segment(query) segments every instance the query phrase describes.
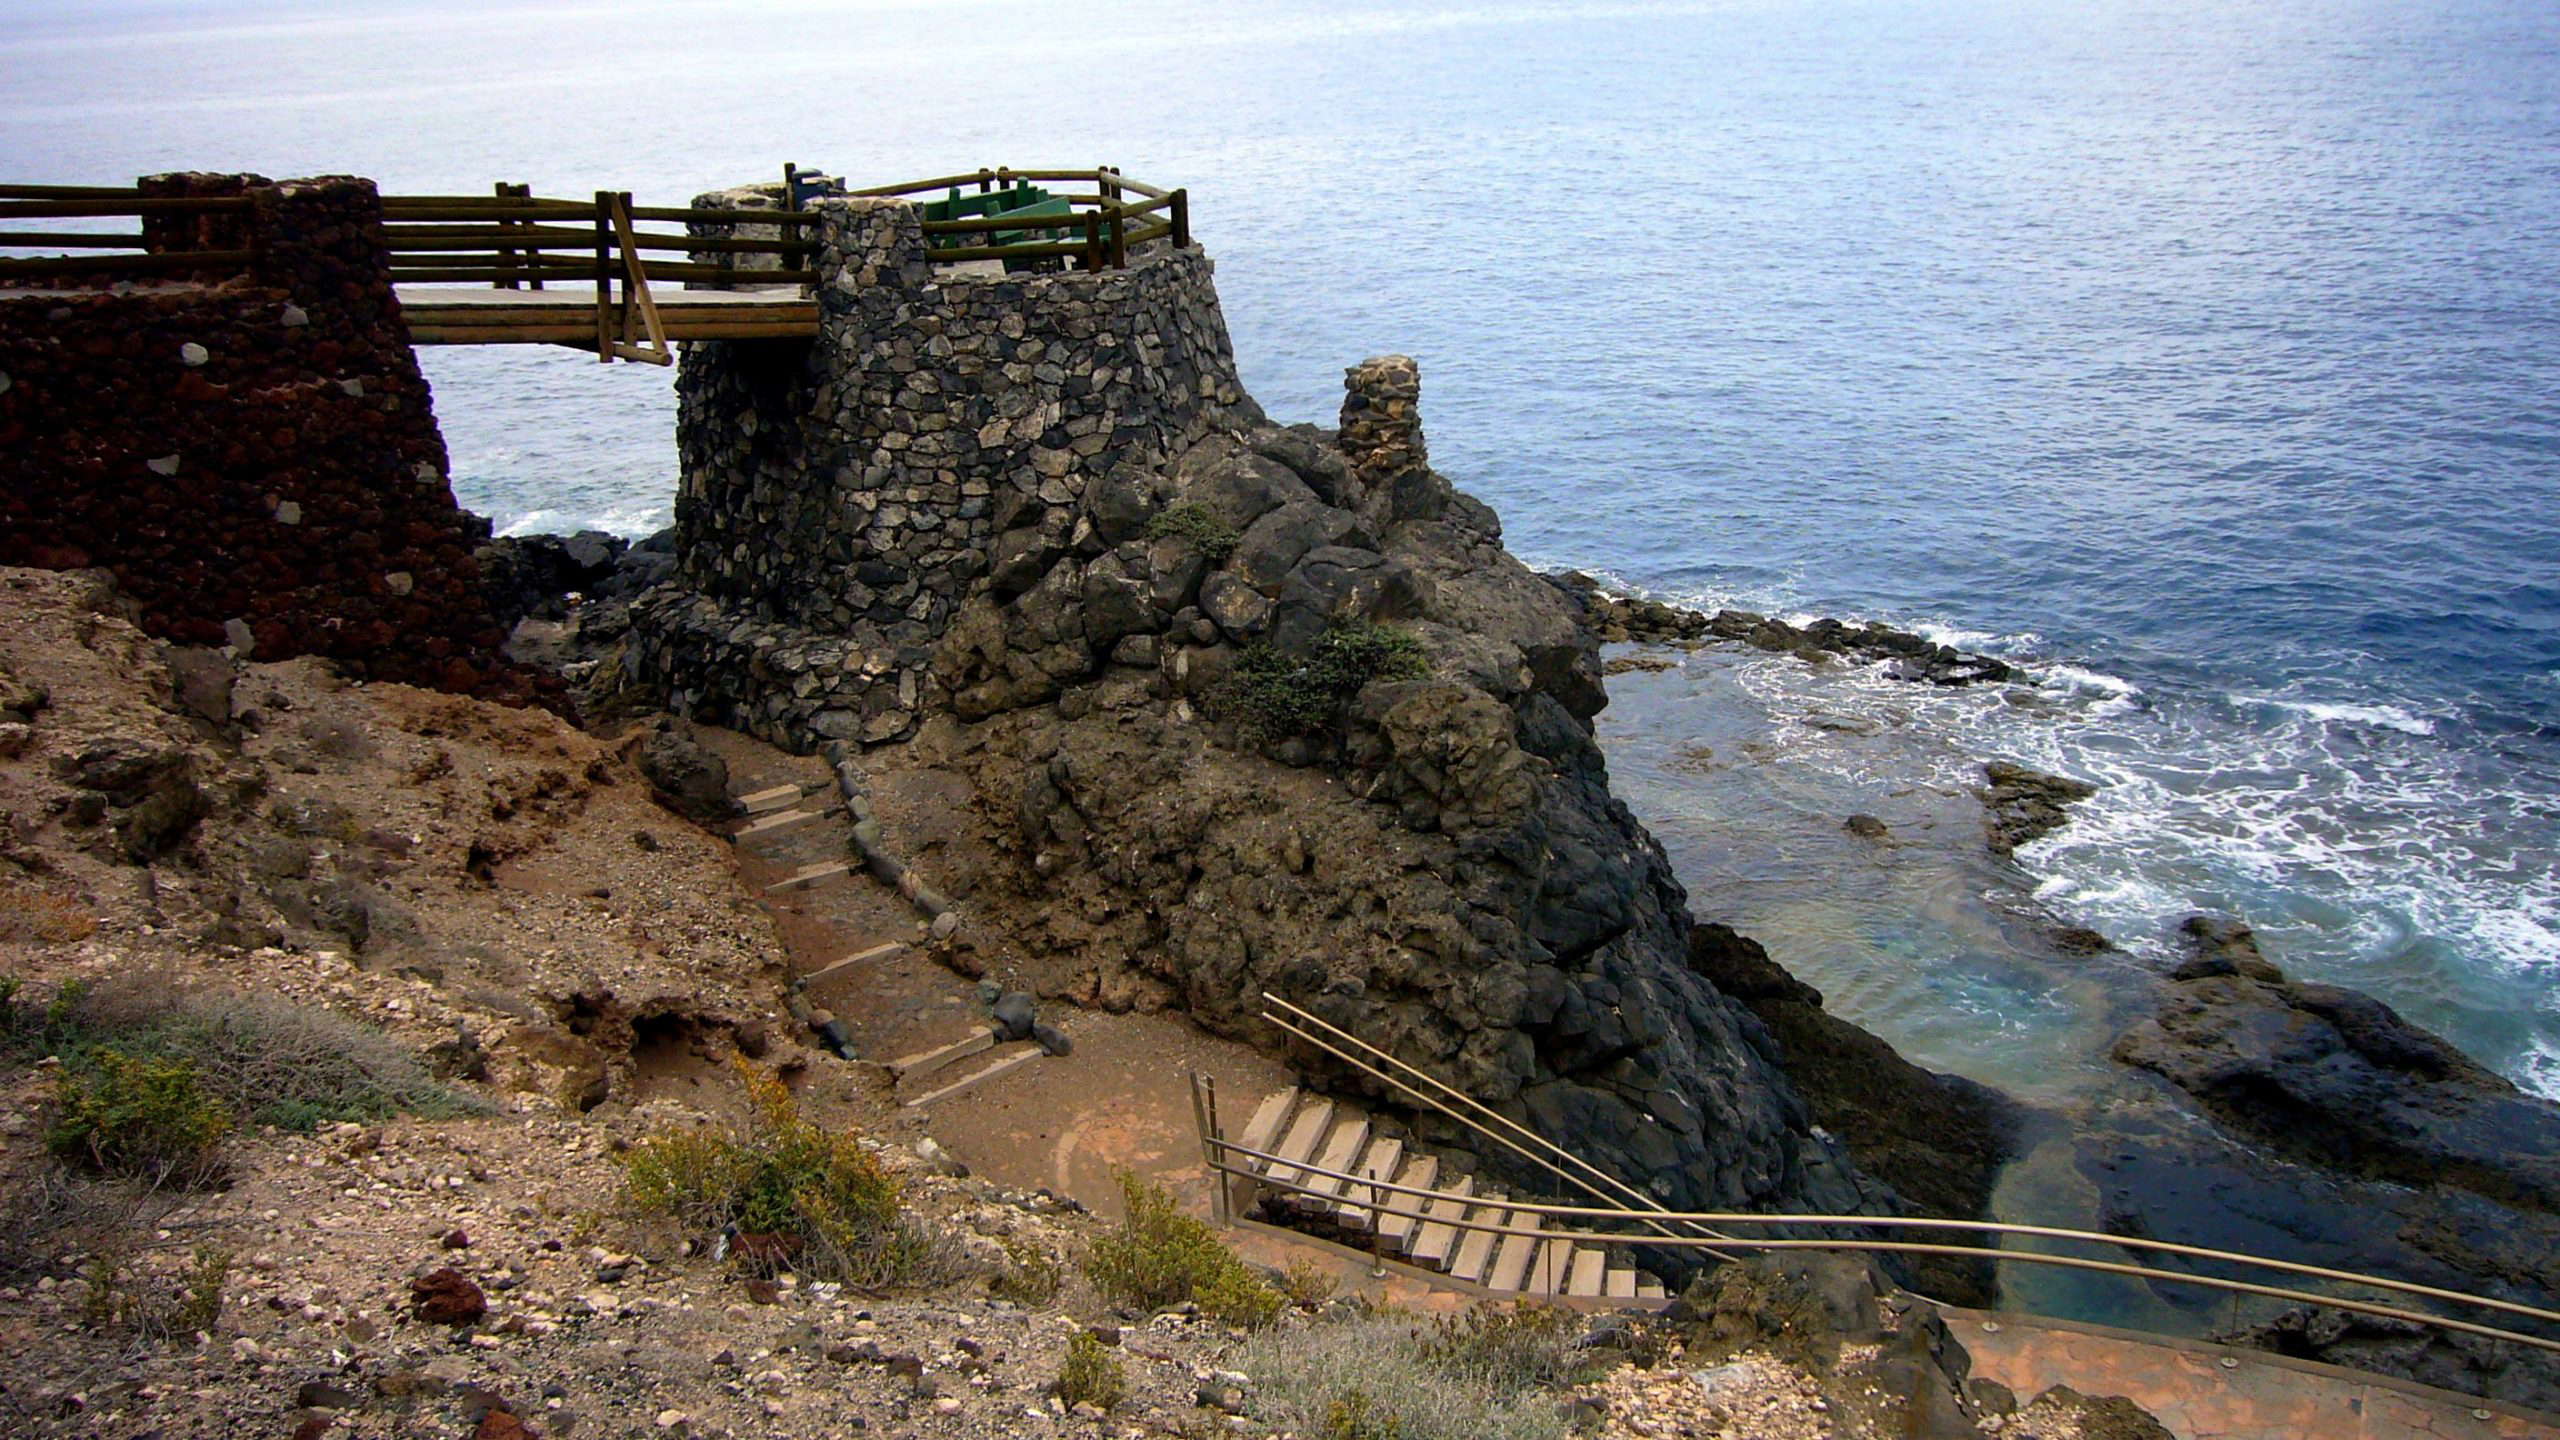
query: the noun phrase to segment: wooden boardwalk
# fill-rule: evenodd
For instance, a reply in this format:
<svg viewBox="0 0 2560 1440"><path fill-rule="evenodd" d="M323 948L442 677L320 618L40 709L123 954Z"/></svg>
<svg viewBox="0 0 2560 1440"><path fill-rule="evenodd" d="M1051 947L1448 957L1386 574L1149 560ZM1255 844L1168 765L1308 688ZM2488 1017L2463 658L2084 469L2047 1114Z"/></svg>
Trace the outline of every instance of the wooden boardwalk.
<svg viewBox="0 0 2560 1440"><path fill-rule="evenodd" d="M414 345L559 344L594 351L597 337L597 298L593 286L509 290L455 286L403 285L396 291ZM818 303L795 286L754 289L653 291L651 297L663 336L667 341L813 337L817 332Z"/></svg>

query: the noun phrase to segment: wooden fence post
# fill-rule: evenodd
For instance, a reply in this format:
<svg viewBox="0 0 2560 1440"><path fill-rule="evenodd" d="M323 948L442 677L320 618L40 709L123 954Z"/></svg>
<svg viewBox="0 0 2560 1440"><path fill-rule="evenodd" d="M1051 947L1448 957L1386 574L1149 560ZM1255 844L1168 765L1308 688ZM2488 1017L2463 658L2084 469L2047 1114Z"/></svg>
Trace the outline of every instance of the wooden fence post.
<svg viewBox="0 0 2560 1440"><path fill-rule="evenodd" d="M1176 249L1188 248L1191 243L1187 198L1187 188L1177 188L1171 195L1171 240Z"/></svg>
<svg viewBox="0 0 2560 1440"><path fill-rule="evenodd" d="M1084 244L1083 268L1089 273L1099 273L1103 267L1104 257L1102 241L1101 216L1099 212L1088 212L1083 216Z"/></svg>
<svg viewBox="0 0 2560 1440"><path fill-rule="evenodd" d="M596 347L600 363L610 363L614 357L613 318L611 304L611 258L613 243L611 212L613 197L611 192L600 190L594 193L595 240L594 247L596 298Z"/></svg>

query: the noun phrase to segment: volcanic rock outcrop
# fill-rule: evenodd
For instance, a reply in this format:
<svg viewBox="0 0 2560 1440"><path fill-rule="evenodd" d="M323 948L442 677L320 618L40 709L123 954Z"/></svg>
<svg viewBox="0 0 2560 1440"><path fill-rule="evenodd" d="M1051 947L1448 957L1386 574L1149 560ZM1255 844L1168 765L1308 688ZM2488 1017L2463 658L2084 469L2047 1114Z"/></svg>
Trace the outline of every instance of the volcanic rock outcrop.
<svg viewBox="0 0 2560 1440"><path fill-rule="evenodd" d="M1686 963L1686 900L1658 845L1611 794L1590 721L1604 702L1595 636L1578 601L1505 553L1496 517L1427 467L1412 362L1388 357L1351 370L1341 434L1256 426L1203 441L1162 473L1111 476L1076 507L1029 513L997 539L994 573L958 611L931 662L952 709L888 766L919 761L965 777L981 834L932 858L936 881L969 910L979 946L1004 948L1043 988L1114 1008L1178 1005L1214 1029L1256 1033L1261 991L1273 991L1497 1104L1669 1202L1695 1207L1793 1204L1853 1210L1868 1202L1843 1156L1816 1136L1761 1024ZM1294 1057L1330 1088L1376 1093L1374 1081L1318 1054Z"/></svg>

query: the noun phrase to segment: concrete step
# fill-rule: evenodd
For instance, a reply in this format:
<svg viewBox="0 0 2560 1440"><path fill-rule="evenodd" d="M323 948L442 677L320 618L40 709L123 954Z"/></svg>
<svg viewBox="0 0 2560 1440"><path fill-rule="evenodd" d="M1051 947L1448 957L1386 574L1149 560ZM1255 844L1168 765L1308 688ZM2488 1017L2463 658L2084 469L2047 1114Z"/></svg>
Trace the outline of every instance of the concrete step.
<svg viewBox="0 0 2560 1440"><path fill-rule="evenodd" d="M798 802L807 792L801 785L789 784L760 790L735 797L740 808L750 816L760 815L785 808Z"/></svg>
<svg viewBox="0 0 2560 1440"><path fill-rule="evenodd" d="M1306 1174L1300 1167L1312 1159L1325 1135L1329 1132L1335 1107L1332 1101L1314 1098L1296 1113L1281 1141L1272 1151L1281 1161L1271 1165L1267 1173L1274 1182L1285 1185L1300 1183Z"/></svg>
<svg viewBox="0 0 2560 1440"><path fill-rule="evenodd" d="M990 1081L1043 1057L1044 1052L1036 1042L1023 1041L1000 1047L988 1053L987 1061L955 1079L904 1101L905 1108L917 1108L939 1101Z"/></svg>
<svg viewBox="0 0 2560 1440"><path fill-rule="evenodd" d="M1348 1230L1363 1233L1374 1231L1379 1217L1378 1205L1392 1196L1354 1184L1344 1187L1344 1203L1336 1208L1336 1222ZM1373 1139L1355 1172L1372 1180L1391 1181L1401 1162L1404 1143L1398 1138L1381 1137Z"/></svg>
<svg viewBox="0 0 2560 1440"><path fill-rule="evenodd" d="M811 865L801 869L767 887L766 894L777 894L808 887L821 881L849 873L852 867L849 863L839 861Z"/></svg>
<svg viewBox="0 0 2560 1440"><path fill-rule="evenodd" d="M773 812L756 819L732 832L730 837L734 843L776 832L822 818L826 812L814 810L794 808Z"/></svg>
<svg viewBox="0 0 2560 1440"><path fill-rule="evenodd" d="M1504 1238L1490 1229L1470 1228L1464 1230L1448 1269L1451 1276L1474 1283L1484 1283L1490 1273L1493 1261ZM1501 1204L1475 1205L1466 1216L1478 1226L1508 1227L1511 1212Z"/></svg>
<svg viewBox="0 0 2560 1440"><path fill-rule="evenodd" d="M997 1045L993 1029L983 1029L956 1041L891 1061L886 1065L895 1080L921 1079L962 1060L987 1052Z"/></svg>
<svg viewBox="0 0 2560 1440"><path fill-rule="evenodd" d="M1637 1293L1639 1273L1631 1268L1609 1267L1606 1272L1603 1293L1606 1297L1616 1299L1634 1299Z"/></svg>
<svg viewBox="0 0 2560 1440"><path fill-rule="evenodd" d="M796 987L804 990L850 967L884 958L905 948L904 942L892 941L877 945L834 961L818 970L800 977L794 982Z"/></svg>
<svg viewBox="0 0 2560 1440"><path fill-rule="evenodd" d="M1668 1296L1661 1282L1648 1275L1640 1275L1635 1285L1635 1294L1637 1299L1664 1299Z"/></svg>
<svg viewBox="0 0 2560 1440"><path fill-rule="evenodd" d="M1565 1295L1578 1256L1585 1252L1570 1237L1556 1236L1541 1243L1536 1250L1527 1271L1522 1288L1528 1294L1544 1297Z"/></svg>
<svg viewBox="0 0 2560 1440"><path fill-rule="evenodd" d="M1532 1270L1546 1241L1533 1235L1507 1235L1499 1238L1492 1263L1487 1271L1484 1282L1491 1289L1504 1292L1526 1292L1532 1289ZM1508 1224L1525 1226L1535 1223L1535 1217L1515 1212Z"/></svg>
<svg viewBox="0 0 2560 1440"><path fill-rule="evenodd" d="M1577 1297L1599 1297L1607 1293L1606 1286L1608 1271L1605 1251L1595 1247L1575 1247L1565 1281L1564 1294Z"/></svg>
<svg viewBox="0 0 2560 1440"><path fill-rule="evenodd" d="M1252 1114L1244 1129L1236 1138L1236 1144L1246 1149L1269 1152L1275 1139L1280 1137L1284 1124L1304 1092L1293 1087L1273 1093L1264 1099Z"/></svg>
<svg viewBox="0 0 2560 1440"><path fill-rule="evenodd" d="M1463 1217L1471 1207L1468 1202L1474 1183L1472 1177L1461 1176L1441 1186L1442 1194L1427 1203L1416 1237L1409 1251L1410 1258L1418 1265L1446 1270L1453 1258L1461 1232L1450 1222Z"/></svg>
<svg viewBox="0 0 2560 1440"><path fill-rule="evenodd" d="M1426 1197L1397 1194L1382 1197L1376 1221L1376 1231L1380 1245L1392 1251L1409 1253L1421 1224L1421 1216L1430 1202ZM1428 1189L1436 1179L1439 1163L1436 1157L1424 1155L1409 1158L1394 1179L1398 1184Z"/></svg>
<svg viewBox="0 0 2560 1440"><path fill-rule="evenodd" d="M1370 1138L1367 1117L1353 1113L1341 1114L1318 1154L1315 1164L1317 1169L1335 1174L1353 1173ZM1345 1183L1328 1175L1311 1173L1308 1182L1313 1194L1302 1199L1302 1207L1322 1213L1331 1213L1333 1207L1330 1202L1342 1194Z"/></svg>

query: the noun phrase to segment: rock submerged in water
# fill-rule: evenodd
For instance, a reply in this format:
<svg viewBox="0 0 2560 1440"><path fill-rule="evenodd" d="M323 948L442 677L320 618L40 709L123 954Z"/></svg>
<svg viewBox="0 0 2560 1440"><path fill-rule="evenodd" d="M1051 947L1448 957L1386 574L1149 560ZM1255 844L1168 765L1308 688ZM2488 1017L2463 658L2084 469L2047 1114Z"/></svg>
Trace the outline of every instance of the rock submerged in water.
<svg viewBox="0 0 2560 1440"><path fill-rule="evenodd" d="M2065 806L2095 796L2098 786L2003 761L1992 761L1983 766L1988 785L1977 792L1987 810L1986 843L1994 854L2008 856L2020 847L2063 828L2070 818Z"/></svg>

